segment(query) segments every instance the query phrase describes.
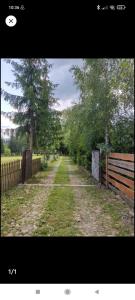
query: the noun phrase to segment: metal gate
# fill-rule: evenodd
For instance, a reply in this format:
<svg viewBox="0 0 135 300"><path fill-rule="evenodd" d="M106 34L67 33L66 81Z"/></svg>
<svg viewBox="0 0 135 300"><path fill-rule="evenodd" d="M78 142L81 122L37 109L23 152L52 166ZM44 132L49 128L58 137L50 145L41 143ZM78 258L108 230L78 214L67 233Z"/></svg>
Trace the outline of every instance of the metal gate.
<svg viewBox="0 0 135 300"><path fill-rule="evenodd" d="M100 181L100 163L99 165L100 159L100 151L98 150L93 150L92 153L92 176L98 181Z"/></svg>

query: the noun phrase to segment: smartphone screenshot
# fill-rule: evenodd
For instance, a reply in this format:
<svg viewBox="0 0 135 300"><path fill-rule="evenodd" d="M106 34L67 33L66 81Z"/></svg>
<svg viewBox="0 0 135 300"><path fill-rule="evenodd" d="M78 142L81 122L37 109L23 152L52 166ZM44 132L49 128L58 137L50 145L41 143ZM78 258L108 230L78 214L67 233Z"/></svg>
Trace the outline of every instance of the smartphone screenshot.
<svg viewBox="0 0 135 300"><path fill-rule="evenodd" d="M0 23L1 113L1 189L0 212L0 299L61 300L94 300L135 299L134 253L135 249L134 226L134 65L133 16L134 6L126 1L99 1L91 3L47 2L28 3L24 1L7 1L1 6Z"/></svg>

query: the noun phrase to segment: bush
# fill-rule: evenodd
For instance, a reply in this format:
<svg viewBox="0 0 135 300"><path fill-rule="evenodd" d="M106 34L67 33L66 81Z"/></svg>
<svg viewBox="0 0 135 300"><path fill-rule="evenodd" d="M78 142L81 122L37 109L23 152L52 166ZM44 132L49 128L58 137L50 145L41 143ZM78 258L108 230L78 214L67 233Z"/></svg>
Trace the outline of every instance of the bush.
<svg viewBox="0 0 135 300"><path fill-rule="evenodd" d="M42 171L46 170L48 166L47 162L43 161L41 161L41 169Z"/></svg>
<svg viewBox="0 0 135 300"><path fill-rule="evenodd" d="M1 154L4 154L4 144L2 138L1 139Z"/></svg>
<svg viewBox="0 0 135 300"><path fill-rule="evenodd" d="M10 156L11 154L11 149L6 145L4 145L4 155L6 156Z"/></svg>

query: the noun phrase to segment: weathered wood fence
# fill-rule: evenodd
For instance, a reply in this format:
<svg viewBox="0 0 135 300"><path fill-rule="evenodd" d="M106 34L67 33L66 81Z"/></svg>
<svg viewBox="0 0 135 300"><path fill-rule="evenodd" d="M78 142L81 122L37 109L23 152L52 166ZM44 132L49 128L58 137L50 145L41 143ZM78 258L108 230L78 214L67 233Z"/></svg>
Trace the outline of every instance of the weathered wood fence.
<svg viewBox="0 0 135 300"><path fill-rule="evenodd" d="M32 175L36 174L41 168L41 159L37 158L37 159L32 160Z"/></svg>
<svg viewBox="0 0 135 300"><path fill-rule="evenodd" d="M1 164L1 192L5 192L6 191L10 188L16 185L20 182L21 182L21 160L15 160L17 161L8 162L10 163L5 163Z"/></svg>
<svg viewBox="0 0 135 300"><path fill-rule="evenodd" d="M17 161L8 162L10 163L5 163L1 164L1 192L4 192L22 182L22 160L15 160ZM39 158L32 160L32 175L33 175L40 170L41 166L41 159Z"/></svg>
<svg viewBox="0 0 135 300"><path fill-rule="evenodd" d="M111 153L106 156L106 160L104 172L102 174L102 183L106 185L108 187L114 190L119 192L119 194L125 198L133 201L134 199L134 154L113 153Z"/></svg>

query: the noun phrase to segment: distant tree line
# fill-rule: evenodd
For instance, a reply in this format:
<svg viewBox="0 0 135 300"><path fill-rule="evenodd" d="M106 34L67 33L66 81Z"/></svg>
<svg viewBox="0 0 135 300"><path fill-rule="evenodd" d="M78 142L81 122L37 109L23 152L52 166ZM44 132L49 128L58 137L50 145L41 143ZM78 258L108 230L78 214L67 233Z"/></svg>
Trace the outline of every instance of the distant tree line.
<svg viewBox="0 0 135 300"><path fill-rule="evenodd" d="M5 143L5 142L1 137L1 154L6 156L15 155L21 155L23 150L25 149L26 143L26 139L24 135L23 137L13 136L11 135L10 139Z"/></svg>

